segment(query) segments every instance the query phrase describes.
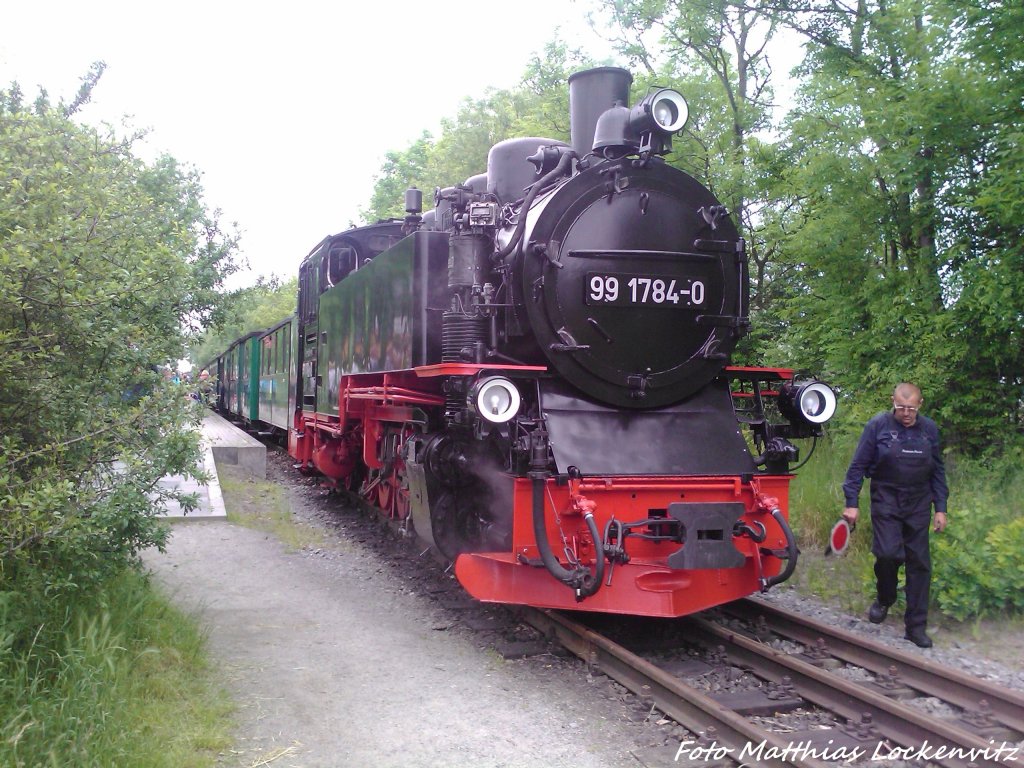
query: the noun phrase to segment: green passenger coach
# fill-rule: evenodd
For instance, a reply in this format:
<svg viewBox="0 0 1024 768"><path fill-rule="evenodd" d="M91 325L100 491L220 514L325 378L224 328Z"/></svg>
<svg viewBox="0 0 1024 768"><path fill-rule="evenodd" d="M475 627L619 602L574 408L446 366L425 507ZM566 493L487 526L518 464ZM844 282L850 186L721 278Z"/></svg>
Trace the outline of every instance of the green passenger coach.
<svg viewBox="0 0 1024 768"><path fill-rule="evenodd" d="M290 317L265 331L259 339L259 349L260 357L258 387L258 413L254 418L281 430L288 431L289 369L291 357L292 318Z"/></svg>

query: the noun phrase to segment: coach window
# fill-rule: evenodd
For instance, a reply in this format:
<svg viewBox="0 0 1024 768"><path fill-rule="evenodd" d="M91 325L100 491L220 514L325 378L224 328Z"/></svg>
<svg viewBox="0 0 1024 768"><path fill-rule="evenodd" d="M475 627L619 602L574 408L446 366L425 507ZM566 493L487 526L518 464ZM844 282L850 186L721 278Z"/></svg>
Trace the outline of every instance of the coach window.
<svg viewBox="0 0 1024 768"><path fill-rule="evenodd" d="M331 285L337 285L356 268L356 255L355 251L352 247L345 245L337 245L331 248L328 257L328 278Z"/></svg>

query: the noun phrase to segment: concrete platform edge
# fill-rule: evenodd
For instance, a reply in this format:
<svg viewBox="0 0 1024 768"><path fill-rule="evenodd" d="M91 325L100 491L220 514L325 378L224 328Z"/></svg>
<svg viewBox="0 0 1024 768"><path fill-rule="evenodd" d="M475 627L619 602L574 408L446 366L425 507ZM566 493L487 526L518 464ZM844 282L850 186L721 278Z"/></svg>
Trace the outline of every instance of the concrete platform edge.
<svg viewBox="0 0 1024 768"><path fill-rule="evenodd" d="M198 502L196 508L189 513L185 513L180 504L172 499L168 499L163 511L156 516L170 522L216 520L226 520L226 512L219 474L213 451L213 439L201 428L198 432L201 455L196 471L204 473L209 480L202 483L192 477L177 475L171 475L161 479L160 483L164 488L188 494L195 494Z"/></svg>
<svg viewBox="0 0 1024 768"><path fill-rule="evenodd" d="M226 512L216 464L212 451L212 446L204 440L203 443L204 463L204 467L210 478L208 486L208 494L211 511L211 517L226 518Z"/></svg>

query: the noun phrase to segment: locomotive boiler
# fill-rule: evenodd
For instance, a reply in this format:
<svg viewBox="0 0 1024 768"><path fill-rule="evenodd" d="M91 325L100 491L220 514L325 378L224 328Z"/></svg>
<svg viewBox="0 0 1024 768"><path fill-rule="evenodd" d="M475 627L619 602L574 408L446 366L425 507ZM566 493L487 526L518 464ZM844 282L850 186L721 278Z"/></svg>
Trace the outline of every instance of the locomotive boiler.
<svg viewBox="0 0 1024 768"><path fill-rule="evenodd" d="M790 370L730 367L731 353L749 325L747 264L743 241L726 208L699 182L663 161L673 137L687 122L687 103L672 89L654 88L633 104L628 71L606 67L578 73L569 78L571 142L534 137L509 139L491 148L484 173L435 192L433 209L424 213L419 190L406 193L407 218L357 228L323 239L300 265L298 310L291 322L288 445L301 467L361 495L454 562L458 581L480 601L676 617L766 589L791 575L798 554L787 520L789 465L798 457L792 439L817 435L836 407L833 391L818 381L794 382Z"/></svg>

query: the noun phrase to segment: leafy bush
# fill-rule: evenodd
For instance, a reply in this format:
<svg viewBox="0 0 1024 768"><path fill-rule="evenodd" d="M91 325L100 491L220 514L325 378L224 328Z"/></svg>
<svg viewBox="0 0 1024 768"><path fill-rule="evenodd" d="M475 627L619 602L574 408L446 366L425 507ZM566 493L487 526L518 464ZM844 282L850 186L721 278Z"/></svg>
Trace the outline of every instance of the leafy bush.
<svg viewBox="0 0 1024 768"><path fill-rule="evenodd" d="M942 536L934 536L932 547L933 571L933 600L943 612L959 620L1005 611L1024 611L1024 517L1005 521L1005 511L996 506L971 504L961 510Z"/></svg>
<svg viewBox="0 0 1024 768"><path fill-rule="evenodd" d="M147 166L131 150L139 134L125 138L76 123L72 118L102 74L101 64L86 78L74 103L51 105L44 93L26 110L18 86L0 92L0 764L15 766L60 765L86 766L195 764L192 755L168 748L176 739L171 715L181 686L171 682L172 704L154 712L158 699L146 684L171 677L171 663L151 677L150 662L164 654L199 665L201 644L177 632L191 625L168 611L131 567L143 548L162 545L167 532L155 516L170 495L158 482L166 474L197 474L199 406L159 373L158 366L179 359L196 326L214 315L220 282L230 272L234 238L224 236L203 205L197 176L166 156Z"/></svg>
<svg viewBox="0 0 1024 768"><path fill-rule="evenodd" d="M196 471L197 437L187 428L199 415L182 391L163 380L157 366L180 358L195 325L213 316L221 280L230 271L234 239L223 235L214 217L206 213L197 176L166 156L147 166L131 151L138 135L122 138L108 128L99 130L74 122L74 111L85 103L103 68L97 66L72 104L51 106L44 94L27 110L17 85L0 93L0 590L8 607L10 647L18 652L58 637L66 629L61 607L84 599L133 561L140 548L162 544L164 533L153 517L167 494L157 483L164 474Z"/></svg>

